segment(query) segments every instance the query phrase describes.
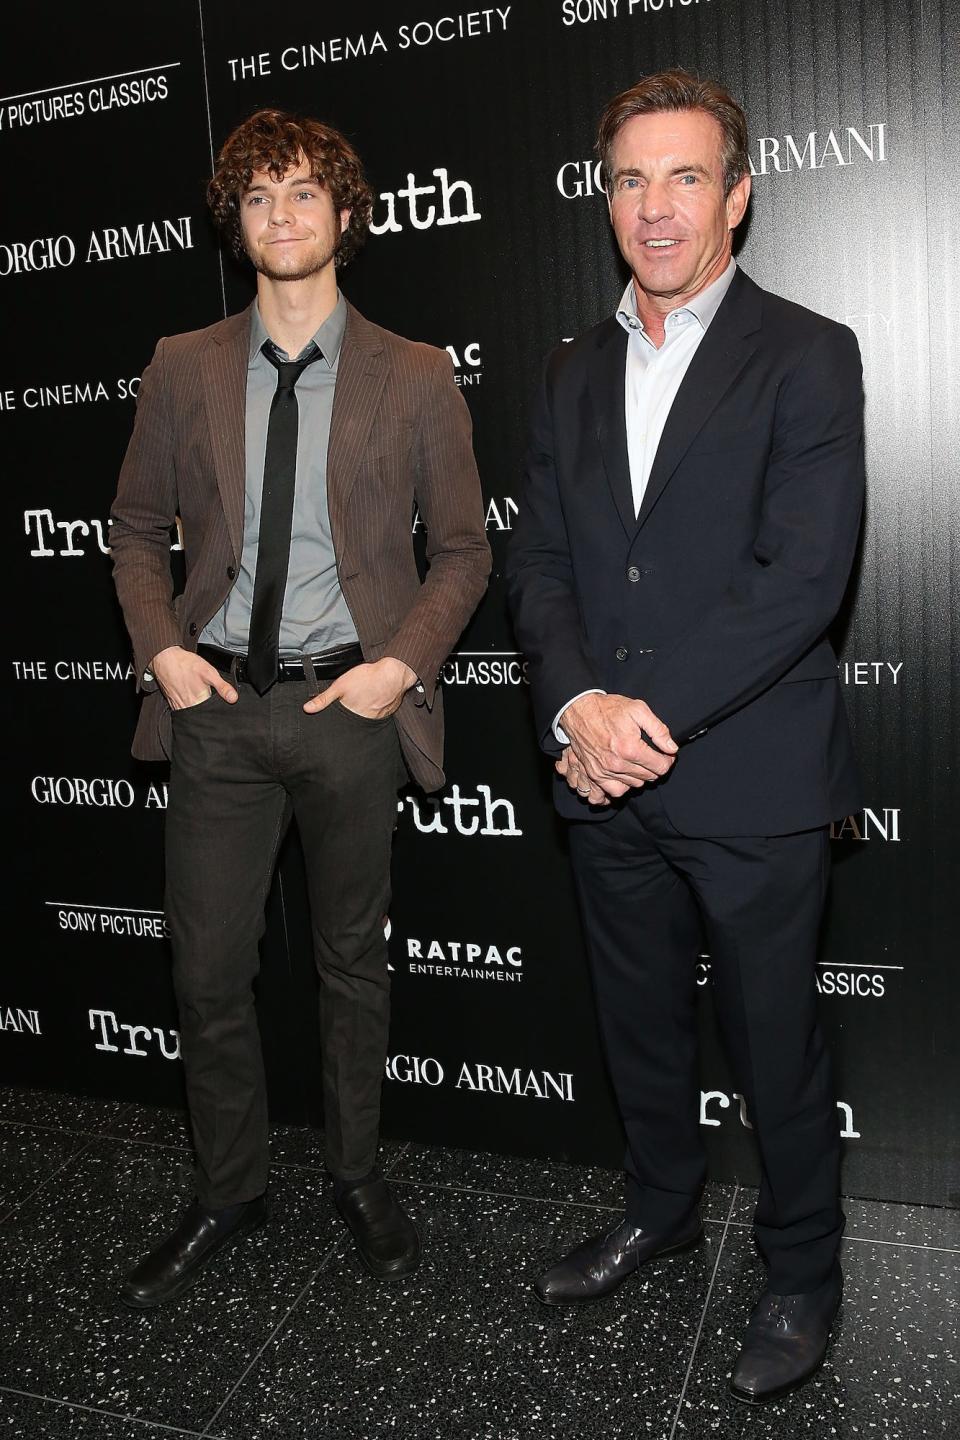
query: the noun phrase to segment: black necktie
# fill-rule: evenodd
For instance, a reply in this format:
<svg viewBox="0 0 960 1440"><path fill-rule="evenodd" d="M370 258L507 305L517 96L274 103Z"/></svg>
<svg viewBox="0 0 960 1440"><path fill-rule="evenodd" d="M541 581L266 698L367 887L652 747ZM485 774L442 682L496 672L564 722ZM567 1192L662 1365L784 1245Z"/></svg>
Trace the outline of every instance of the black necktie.
<svg viewBox="0 0 960 1440"><path fill-rule="evenodd" d="M267 434L260 516L259 540L248 648L247 677L261 696L275 683L278 673L279 651L279 633L289 560L295 488L299 415L295 386L304 369L323 354L314 343L305 358L284 363L272 341L265 341L262 352L278 372L278 383L271 405Z"/></svg>

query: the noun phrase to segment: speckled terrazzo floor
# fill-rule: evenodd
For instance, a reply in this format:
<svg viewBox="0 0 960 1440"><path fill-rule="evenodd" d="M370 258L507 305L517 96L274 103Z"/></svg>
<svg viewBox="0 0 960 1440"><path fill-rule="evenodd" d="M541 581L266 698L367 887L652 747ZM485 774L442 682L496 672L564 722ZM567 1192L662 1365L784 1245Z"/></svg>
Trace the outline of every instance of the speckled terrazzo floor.
<svg viewBox="0 0 960 1440"><path fill-rule="evenodd" d="M850 1200L844 1252L845 1300L826 1365L816 1380L786 1401L756 1410L728 1400L724 1383L762 1273L750 1239L751 1191L713 1184L703 1200L709 1243L699 1251L649 1266L610 1300L575 1313L544 1311L530 1293L530 1280L543 1265L607 1221L620 1203L620 1177L611 1172L409 1145L386 1144L380 1159L424 1233L425 1263L412 1281L377 1285L360 1270L332 1206L320 1133L276 1126L269 1225L222 1259L177 1306L149 1313L128 1312L115 1300L118 1278L169 1225L189 1191L189 1148L181 1113L9 1088L0 1094L0 1438L126 1440L182 1435L241 1440L494 1440L739 1437L761 1440L832 1437L895 1440L960 1435L957 1334L960 1305L960 1212Z"/></svg>

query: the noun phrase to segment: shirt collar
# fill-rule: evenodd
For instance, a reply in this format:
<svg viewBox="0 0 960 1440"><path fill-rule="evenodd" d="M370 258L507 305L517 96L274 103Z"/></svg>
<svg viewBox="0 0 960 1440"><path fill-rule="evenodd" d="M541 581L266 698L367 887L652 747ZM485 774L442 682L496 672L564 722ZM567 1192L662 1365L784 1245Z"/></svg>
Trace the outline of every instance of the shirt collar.
<svg viewBox="0 0 960 1440"><path fill-rule="evenodd" d="M668 323L673 315L692 315L699 323L703 331L707 329L714 318L731 284L737 267L732 256L727 267L717 279L691 299L687 304L671 312L667 317ZM636 331L646 333L637 312L635 287L632 278L626 288L616 313L616 319L627 332Z"/></svg>
<svg viewBox="0 0 960 1440"><path fill-rule="evenodd" d="M336 367L345 332L347 315L346 304L342 292L338 292L337 302L332 312L313 335L312 340L322 352L323 361L317 361L332 370ZM257 362L263 343L270 338L261 318L258 302L254 301L251 317L248 369Z"/></svg>

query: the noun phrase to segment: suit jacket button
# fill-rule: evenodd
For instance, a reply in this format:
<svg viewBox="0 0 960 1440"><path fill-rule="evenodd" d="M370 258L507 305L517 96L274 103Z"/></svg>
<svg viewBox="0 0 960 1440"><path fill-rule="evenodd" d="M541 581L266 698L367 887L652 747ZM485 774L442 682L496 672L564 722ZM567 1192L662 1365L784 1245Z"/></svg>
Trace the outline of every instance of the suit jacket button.
<svg viewBox="0 0 960 1440"><path fill-rule="evenodd" d="M641 577L641 572L636 566L630 566L627 571L627 577L628 581L635 583L639 581Z"/></svg>
<svg viewBox="0 0 960 1440"><path fill-rule="evenodd" d="M629 650L625 647L622 646L616 649L616 658L620 661L624 661L628 659L629 655Z"/></svg>
<svg viewBox="0 0 960 1440"><path fill-rule="evenodd" d="M235 568L231 565L226 567L226 573L229 580L233 581L236 577L236 572Z"/></svg>
<svg viewBox="0 0 960 1440"><path fill-rule="evenodd" d="M190 622L188 628L188 632L191 637L196 636L198 628L196 622Z"/></svg>

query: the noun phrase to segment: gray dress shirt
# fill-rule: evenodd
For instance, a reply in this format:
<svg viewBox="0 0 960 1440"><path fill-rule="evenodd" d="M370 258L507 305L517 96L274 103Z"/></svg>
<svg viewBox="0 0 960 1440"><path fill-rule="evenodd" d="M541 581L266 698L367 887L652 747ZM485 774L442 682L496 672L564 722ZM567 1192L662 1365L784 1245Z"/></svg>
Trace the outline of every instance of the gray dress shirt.
<svg viewBox="0 0 960 1440"><path fill-rule="evenodd" d="M289 561L279 638L280 655L312 654L359 640L339 583L328 514L326 475L329 437L339 356L346 325L346 304L341 294L333 311L312 338L323 355L303 371L296 385L299 419L295 491ZM247 652L259 543L260 511L269 414L277 383L277 370L261 352L268 337L256 303L252 311L246 394L245 449L246 460L244 522L242 552L236 581L221 609L204 628L200 641L240 654ZM282 361L290 359L278 346L278 353Z"/></svg>

